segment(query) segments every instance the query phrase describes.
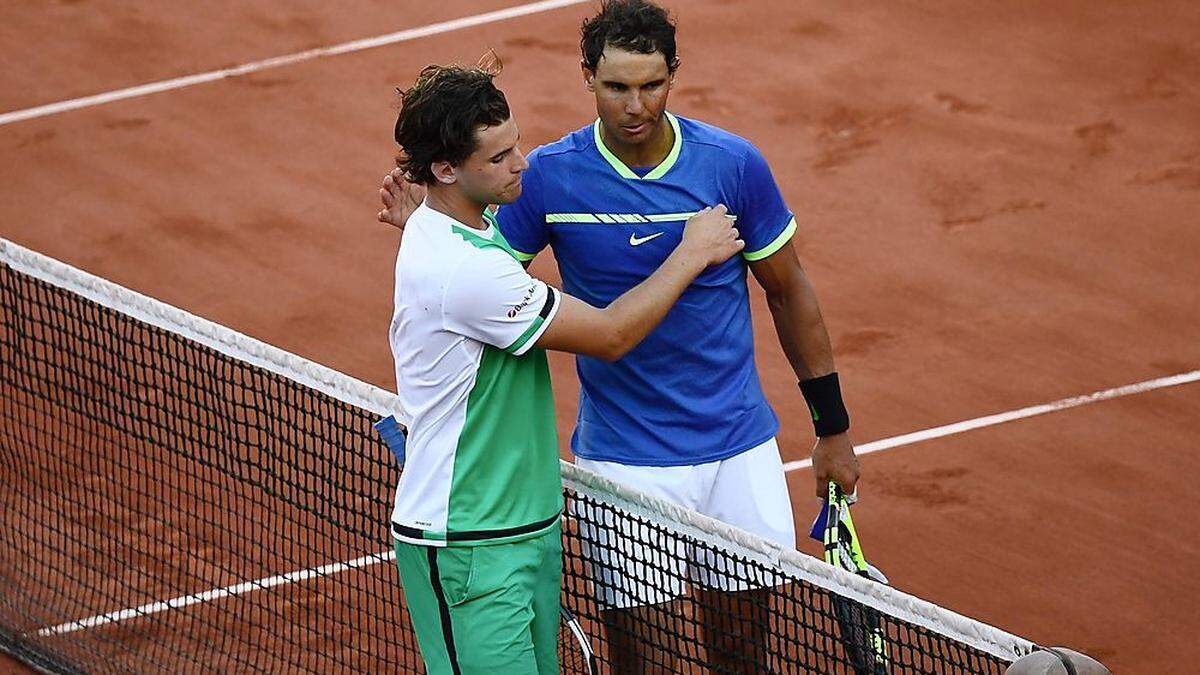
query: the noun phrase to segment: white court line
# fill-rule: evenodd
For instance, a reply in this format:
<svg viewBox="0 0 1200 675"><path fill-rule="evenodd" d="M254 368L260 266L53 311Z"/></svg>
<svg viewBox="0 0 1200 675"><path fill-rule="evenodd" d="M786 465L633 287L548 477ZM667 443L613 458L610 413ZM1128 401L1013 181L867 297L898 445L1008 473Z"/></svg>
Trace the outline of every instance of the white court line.
<svg viewBox="0 0 1200 675"><path fill-rule="evenodd" d="M496 22L583 3L588 0L542 0L540 1L396 32L248 63L228 68L175 78L0 114L0 126L59 113L191 86L306 61L321 57L349 53Z"/></svg>
<svg viewBox="0 0 1200 675"><path fill-rule="evenodd" d="M58 635L209 601L337 573L370 565L394 560L394 552L387 551L345 562L334 563L317 568L297 571L143 605L137 608L125 609L40 629L36 634L43 636ZM1200 381L1200 369L1176 375L1155 379L1012 411L983 417L879 440L856 447L856 454L861 455L941 437L1115 398ZM792 471L810 466L810 459L784 464L785 471Z"/></svg>
<svg viewBox="0 0 1200 675"><path fill-rule="evenodd" d="M977 429L1085 405L1097 402L1193 382L1200 381L1200 369L1171 376L1163 377L1034 406L959 422L879 440L856 446L855 451L858 456ZM784 463L785 473L810 467L812 462L812 458Z"/></svg>
<svg viewBox="0 0 1200 675"><path fill-rule="evenodd" d="M37 635L43 637L70 633L82 629L95 627L192 605L302 581L318 577L323 577L384 562L395 561L395 551L386 551L378 554L361 557L350 561L334 563L315 568L295 571L179 597L72 621L38 630Z"/></svg>

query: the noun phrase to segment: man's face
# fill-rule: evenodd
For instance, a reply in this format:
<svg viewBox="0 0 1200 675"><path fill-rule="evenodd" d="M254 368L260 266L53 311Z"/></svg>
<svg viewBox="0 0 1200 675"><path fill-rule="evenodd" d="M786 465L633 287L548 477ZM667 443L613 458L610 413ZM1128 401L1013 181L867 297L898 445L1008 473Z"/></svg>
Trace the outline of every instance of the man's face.
<svg viewBox="0 0 1200 675"><path fill-rule="evenodd" d="M584 66L583 71L587 88L595 94L598 114L609 136L624 144L635 145L648 141L662 119L673 80L663 53L642 54L607 46L594 71Z"/></svg>
<svg viewBox="0 0 1200 675"><path fill-rule="evenodd" d="M521 194L520 175L529 166L519 146L520 132L513 116L496 126L481 127L476 133L477 149L460 165L453 168L460 187L467 196L479 204L507 204L516 200Z"/></svg>

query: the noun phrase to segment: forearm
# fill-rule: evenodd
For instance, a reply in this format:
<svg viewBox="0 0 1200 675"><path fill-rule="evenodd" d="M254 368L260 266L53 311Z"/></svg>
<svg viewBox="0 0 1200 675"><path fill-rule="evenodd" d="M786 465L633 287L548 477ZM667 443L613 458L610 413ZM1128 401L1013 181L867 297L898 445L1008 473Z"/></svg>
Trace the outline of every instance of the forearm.
<svg viewBox="0 0 1200 675"><path fill-rule="evenodd" d="M691 282L710 264L720 264L744 248L744 241L736 237L738 233L726 216L727 212L723 204L703 210L690 219L684 229L683 240L661 266L646 280L623 294L603 309L598 309L566 294L555 318L536 343L539 347L562 350L614 361L619 359L646 337L665 316Z"/></svg>
<svg viewBox="0 0 1200 675"><path fill-rule="evenodd" d="M847 433L850 420L841 397L840 384L836 375L830 342L815 293L790 244L770 257L751 264L751 268L764 289L782 347L793 368L813 421L814 431L818 437L812 457L817 497L826 497L828 481L838 482L848 493L854 491L859 475L857 459Z"/></svg>
<svg viewBox="0 0 1200 675"><path fill-rule="evenodd" d="M803 274L789 281L786 287L768 293L768 303L781 346L793 369L798 380L805 380L829 374L835 370L831 344L814 289Z"/></svg>
<svg viewBox="0 0 1200 675"><path fill-rule="evenodd" d="M705 261L677 249L649 278L620 296L603 310L606 325L614 350L619 357L642 341L660 322L690 284L706 267Z"/></svg>

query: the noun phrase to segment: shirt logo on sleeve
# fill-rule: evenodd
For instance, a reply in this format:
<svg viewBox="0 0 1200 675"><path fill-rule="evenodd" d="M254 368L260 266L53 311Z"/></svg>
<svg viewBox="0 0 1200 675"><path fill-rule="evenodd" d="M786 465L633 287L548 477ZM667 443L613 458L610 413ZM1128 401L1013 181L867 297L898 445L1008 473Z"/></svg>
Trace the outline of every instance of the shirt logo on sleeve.
<svg viewBox="0 0 1200 675"><path fill-rule="evenodd" d="M507 317L511 319L516 318L523 309L529 305L537 289L537 285L533 284L527 289L521 302L508 310Z"/></svg>

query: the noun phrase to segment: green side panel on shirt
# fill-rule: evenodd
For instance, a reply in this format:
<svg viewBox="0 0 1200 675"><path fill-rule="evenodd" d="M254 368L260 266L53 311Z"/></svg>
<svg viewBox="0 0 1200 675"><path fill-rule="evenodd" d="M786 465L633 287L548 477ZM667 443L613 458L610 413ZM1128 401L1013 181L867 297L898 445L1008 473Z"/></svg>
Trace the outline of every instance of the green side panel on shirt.
<svg viewBox="0 0 1200 675"><path fill-rule="evenodd" d="M449 502L448 531L487 530L520 527L553 517L562 510L562 490L552 390L547 358L543 350L535 349L518 358L489 345L484 347L474 386L468 396L466 415L457 446Z"/></svg>
<svg viewBox="0 0 1200 675"><path fill-rule="evenodd" d="M466 242L479 249L496 248L503 250L515 259L518 259L518 255L501 233L493 216L485 211L485 219L491 223L493 228L493 238L484 237L475 230L457 223L452 226L453 231L461 237Z"/></svg>

